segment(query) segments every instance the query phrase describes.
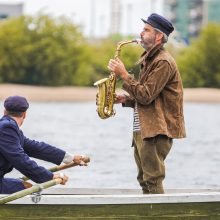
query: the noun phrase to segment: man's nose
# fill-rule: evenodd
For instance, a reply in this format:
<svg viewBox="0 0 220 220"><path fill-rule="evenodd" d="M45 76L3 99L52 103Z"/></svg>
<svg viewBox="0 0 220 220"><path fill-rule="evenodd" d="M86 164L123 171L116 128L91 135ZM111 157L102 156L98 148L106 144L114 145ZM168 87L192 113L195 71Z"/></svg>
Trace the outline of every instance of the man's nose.
<svg viewBox="0 0 220 220"><path fill-rule="evenodd" d="M140 37L142 37L144 32L145 31L141 31L140 33Z"/></svg>

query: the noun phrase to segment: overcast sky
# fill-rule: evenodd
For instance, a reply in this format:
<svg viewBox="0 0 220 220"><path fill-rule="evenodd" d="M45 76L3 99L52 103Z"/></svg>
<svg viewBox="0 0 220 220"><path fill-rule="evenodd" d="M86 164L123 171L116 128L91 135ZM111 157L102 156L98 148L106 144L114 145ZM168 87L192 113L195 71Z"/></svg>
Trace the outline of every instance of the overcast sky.
<svg viewBox="0 0 220 220"><path fill-rule="evenodd" d="M76 23L81 25L83 31L86 35L105 36L109 33L110 25L110 0L0 0L0 3L24 3L24 13L33 15L40 11L51 14L55 16L64 15L69 17ZM141 23L140 18L144 17L146 18L152 11L163 14L162 0L120 0L122 5L121 16L122 17L120 29L123 34L139 34L143 26L142 21Z"/></svg>

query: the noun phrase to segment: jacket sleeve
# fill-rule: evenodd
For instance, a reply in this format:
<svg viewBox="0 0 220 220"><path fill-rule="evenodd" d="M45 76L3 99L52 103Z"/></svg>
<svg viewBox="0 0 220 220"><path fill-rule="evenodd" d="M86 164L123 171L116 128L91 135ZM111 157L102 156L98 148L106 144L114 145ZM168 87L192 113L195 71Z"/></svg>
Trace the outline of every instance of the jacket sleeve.
<svg viewBox="0 0 220 220"><path fill-rule="evenodd" d="M160 93L166 85L170 78L172 73L170 65L167 61L163 60L161 60L156 63L147 77L146 81L143 83L141 83L136 80L131 76L130 76L124 81L123 85L123 89L128 92L130 96L134 98L138 102L143 105L147 105L151 103Z"/></svg>
<svg viewBox="0 0 220 220"><path fill-rule="evenodd" d="M43 142L40 142L24 137L24 151L31 157L32 157L46 161L59 165L63 160L66 152L56 147L55 147Z"/></svg>
<svg viewBox="0 0 220 220"><path fill-rule="evenodd" d="M53 174L49 171L43 167L39 166L38 165L35 161L31 160L27 154L24 151L20 143L20 137L17 129L12 125L7 125L2 128L0 133L1 137L1 152L4 157L11 163L13 167L32 180L37 183L40 183L48 181L52 179L53 178Z"/></svg>

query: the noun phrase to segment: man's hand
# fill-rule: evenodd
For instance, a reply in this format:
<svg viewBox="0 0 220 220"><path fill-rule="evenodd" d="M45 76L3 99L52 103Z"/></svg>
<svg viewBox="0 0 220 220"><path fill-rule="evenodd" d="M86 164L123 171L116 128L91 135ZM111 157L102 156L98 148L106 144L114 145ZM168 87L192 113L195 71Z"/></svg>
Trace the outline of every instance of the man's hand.
<svg viewBox="0 0 220 220"><path fill-rule="evenodd" d="M111 72L112 71L118 76L123 79L123 80L127 78L129 74L128 73L122 61L118 58L116 59L111 59L108 64L108 68Z"/></svg>
<svg viewBox="0 0 220 220"><path fill-rule="evenodd" d="M120 95L116 95L114 102L115 104L124 103L125 103L126 99L126 95L124 94Z"/></svg>
<svg viewBox="0 0 220 220"><path fill-rule="evenodd" d="M22 182L25 188L25 189L30 188L33 186L32 184L26 181L24 181Z"/></svg>
<svg viewBox="0 0 220 220"><path fill-rule="evenodd" d="M58 173L53 175L53 179L61 178L62 180L63 181L59 184L64 185L65 185L68 180L68 178L65 174L61 173Z"/></svg>
<svg viewBox="0 0 220 220"><path fill-rule="evenodd" d="M82 166L87 166L87 163L84 161L85 157L86 156L80 155L75 155L73 159L73 161L74 163L79 165Z"/></svg>

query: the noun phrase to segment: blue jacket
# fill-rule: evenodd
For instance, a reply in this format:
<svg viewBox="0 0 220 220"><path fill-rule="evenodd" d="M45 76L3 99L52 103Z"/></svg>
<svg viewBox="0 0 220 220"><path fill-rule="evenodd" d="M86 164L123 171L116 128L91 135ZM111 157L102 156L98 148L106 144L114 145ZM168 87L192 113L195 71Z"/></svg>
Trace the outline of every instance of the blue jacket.
<svg viewBox="0 0 220 220"><path fill-rule="evenodd" d="M64 157L66 152L43 142L39 142L26 138L23 133L19 128L15 120L8 116L3 116L0 120L0 191L2 181L5 174L10 172L14 167L23 174L32 180L37 183L41 183L52 179L53 175L52 173L43 167L39 166L36 162L29 158L32 157L53 163L59 165L62 161Z"/></svg>

